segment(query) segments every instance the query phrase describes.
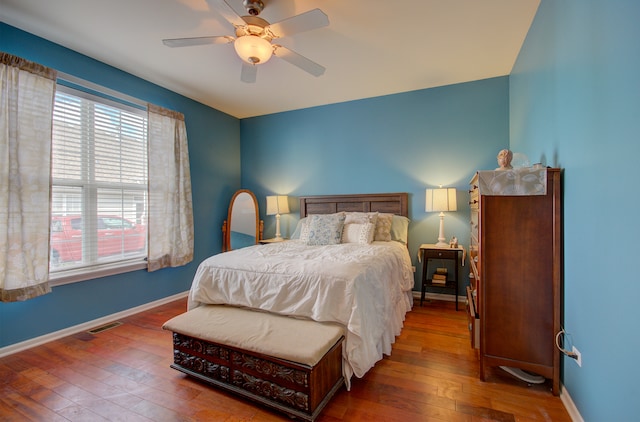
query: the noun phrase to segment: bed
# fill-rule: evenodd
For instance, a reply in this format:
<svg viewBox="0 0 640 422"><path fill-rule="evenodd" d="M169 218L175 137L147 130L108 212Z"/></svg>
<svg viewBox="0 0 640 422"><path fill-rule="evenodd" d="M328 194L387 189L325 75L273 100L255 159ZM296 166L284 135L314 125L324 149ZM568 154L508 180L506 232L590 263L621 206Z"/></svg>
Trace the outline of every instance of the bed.
<svg viewBox="0 0 640 422"><path fill-rule="evenodd" d="M408 226L407 193L310 196L300 198L300 221L290 241L248 247L212 256L201 263L194 278L188 301L189 311L203 305L225 304L316 321L337 323L343 326L346 334L343 349L343 372L346 386L349 390L352 376L361 377L385 355L389 355L396 336L400 334L405 315L412 307L413 270L406 243ZM335 229L339 222L332 225L326 221L341 220L343 236L339 243L326 244L325 226ZM369 232L374 225L374 235Z"/></svg>

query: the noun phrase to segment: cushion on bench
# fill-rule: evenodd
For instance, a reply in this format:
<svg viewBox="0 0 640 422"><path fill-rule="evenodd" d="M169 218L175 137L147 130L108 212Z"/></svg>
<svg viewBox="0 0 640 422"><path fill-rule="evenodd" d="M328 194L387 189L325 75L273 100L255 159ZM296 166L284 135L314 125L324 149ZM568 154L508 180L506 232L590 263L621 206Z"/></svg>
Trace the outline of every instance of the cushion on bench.
<svg viewBox="0 0 640 422"><path fill-rule="evenodd" d="M311 366L315 366L332 346L343 336L344 330L340 325L329 323L321 323L314 321L272 314L264 312L224 305L203 305L170 319L162 327L167 330L197 338L295 362Z"/></svg>

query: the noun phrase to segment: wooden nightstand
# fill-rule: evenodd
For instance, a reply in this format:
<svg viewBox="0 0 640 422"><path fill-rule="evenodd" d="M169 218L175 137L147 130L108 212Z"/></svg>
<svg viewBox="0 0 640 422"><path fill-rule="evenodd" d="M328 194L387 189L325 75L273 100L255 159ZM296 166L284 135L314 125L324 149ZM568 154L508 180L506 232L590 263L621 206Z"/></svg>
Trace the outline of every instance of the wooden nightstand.
<svg viewBox="0 0 640 422"><path fill-rule="evenodd" d="M459 289L458 285L459 277L459 269L460 264L464 265L464 247L460 246L456 248L446 247L439 247L433 244L422 244L419 248L419 256L422 260L423 266L421 285L421 294L420 305L422 306L425 296L427 286L454 290L455 294L455 300L456 310L458 310L458 297ZM451 274L447 274L447 279L445 284L434 283L427 273L429 260L450 260L454 261L454 266L453 279L451 279Z"/></svg>
<svg viewBox="0 0 640 422"><path fill-rule="evenodd" d="M278 239L274 238L270 238L272 239L263 239L259 240L260 245L261 244L278 243L283 242L289 240L285 238Z"/></svg>

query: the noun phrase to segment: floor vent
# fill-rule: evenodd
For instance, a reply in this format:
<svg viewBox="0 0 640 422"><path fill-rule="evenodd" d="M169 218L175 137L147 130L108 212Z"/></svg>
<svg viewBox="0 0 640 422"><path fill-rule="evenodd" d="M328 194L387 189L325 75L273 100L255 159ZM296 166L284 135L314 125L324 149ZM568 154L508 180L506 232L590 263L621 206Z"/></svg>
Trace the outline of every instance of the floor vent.
<svg viewBox="0 0 640 422"><path fill-rule="evenodd" d="M120 322L114 322L89 330L88 332L92 334L96 334L105 331L116 327L122 325L122 323Z"/></svg>

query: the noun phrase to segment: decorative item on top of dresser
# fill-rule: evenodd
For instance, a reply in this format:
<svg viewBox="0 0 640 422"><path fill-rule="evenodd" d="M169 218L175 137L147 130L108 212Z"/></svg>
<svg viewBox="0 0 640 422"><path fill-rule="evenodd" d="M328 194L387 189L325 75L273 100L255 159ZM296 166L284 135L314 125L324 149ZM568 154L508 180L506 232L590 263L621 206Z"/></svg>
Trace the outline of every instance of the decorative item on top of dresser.
<svg viewBox="0 0 640 422"><path fill-rule="evenodd" d="M420 305L422 306L425 296L427 287L436 287L450 289L455 292L455 298L456 310L458 310L458 294L459 290L458 285L459 277L459 273L458 269L460 265L464 265L465 257L465 250L463 246L451 247L448 245L443 247L433 244L421 244L419 248L418 257L423 263L421 286L421 294ZM449 278L447 270L443 263L445 261L453 261L454 271L453 279ZM429 261L438 261L439 267L438 266L429 278Z"/></svg>
<svg viewBox="0 0 640 422"><path fill-rule="evenodd" d="M485 380L488 367L506 367L509 373L532 373L551 380L553 394L559 394L559 374L560 352L555 346L555 336L561 329L560 321L561 309L560 297L562 278L561 169L519 168L514 170L479 171L471 181L470 201L471 215L470 258L471 284L467 290L472 344L479 348L481 380Z"/></svg>
<svg viewBox="0 0 640 422"><path fill-rule="evenodd" d="M499 166L496 170L504 170L511 169L513 168L511 164L513 157L513 152L507 149L503 149L498 153L497 157L497 161Z"/></svg>

